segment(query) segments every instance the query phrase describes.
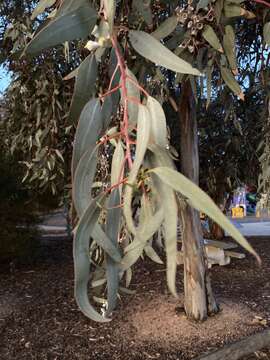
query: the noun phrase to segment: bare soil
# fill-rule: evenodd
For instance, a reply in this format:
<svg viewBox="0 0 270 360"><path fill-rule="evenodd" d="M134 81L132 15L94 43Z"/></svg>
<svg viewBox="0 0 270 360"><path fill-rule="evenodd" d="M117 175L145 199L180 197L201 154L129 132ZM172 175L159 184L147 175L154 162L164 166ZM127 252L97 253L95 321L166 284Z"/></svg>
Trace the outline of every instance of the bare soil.
<svg viewBox="0 0 270 360"><path fill-rule="evenodd" d="M221 306L222 311L217 315L200 324L188 321L183 310L183 294L182 271L180 266L178 283L179 299L175 299L167 292L164 267L150 262L138 263L134 275L131 288L137 291L134 295L122 295L117 310L113 315L113 321L107 324L97 324L84 317L79 311L73 297L73 279L72 246L71 241L62 236L47 238L39 256L28 264L19 264L15 265L1 264L0 270L0 359L40 360L45 359L51 360L64 359L96 360L117 359L125 360L156 359L162 360L191 359L204 353L221 347L225 344L235 341L262 330L270 326L270 238L249 238L252 244L262 257L263 263L260 268L250 255L242 260L233 260L231 264L224 267L216 266L211 269L213 287ZM247 359L270 359L270 352L266 349L251 355Z"/></svg>

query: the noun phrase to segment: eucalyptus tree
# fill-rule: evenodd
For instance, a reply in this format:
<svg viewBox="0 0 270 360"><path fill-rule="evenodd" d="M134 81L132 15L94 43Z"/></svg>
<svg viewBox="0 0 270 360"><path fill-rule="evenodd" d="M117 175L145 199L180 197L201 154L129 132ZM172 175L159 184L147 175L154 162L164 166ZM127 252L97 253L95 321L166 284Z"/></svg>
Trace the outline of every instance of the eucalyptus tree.
<svg viewBox="0 0 270 360"><path fill-rule="evenodd" d="M213 295L207 269L198 211L202 211L222 227L244 247L259 259L258 255L208 196L197 186L199 170L196 112L196 85L205 85L208 106L211 99L211 81L213 72L218 73L220 86L227 86L235 96L244 100L244 94L237 80L238 68L236 53L236 36L241 38L243 28L255 20L261 34L264 28L265 43L269 43L269 10L264 0L257 0L260 4L231 0L210 2L206 0L184 2L172 1L109 1L67 0L57 1L41 0L35 10L35 16L51 7L50 15L25 48L24 56L35 56L46 49L82 38L88 54L79 67L68 76L75 76L76 80L69 116L69 123L77 126L73 147L72 173L73 201L78 217L74 241L75 296L79 307L86 316L100 322L109 321L124 280L129 284L132 276L132 267L143 254L161 264L161 259L155 250L153 234L158 233L157 239L164 245L166 255L167 281L171 293L177 296L175 277L177 269L178 247L177 229L180 216L183 222L183 237L185 292L185 309L189 318L203 320L212 312L218 312L218 306ZM169 143L165 115L161 104L168 99L179 113L181 124L181 154L182 174L176 170L173 160L174 155ZM107 292L106 313L103 317L90 302L87 285L91 274L92 286L104 287ZM105 148L112 152L109 175L96 181L96 172L99 156ZM170 89L180 85L181 89L179 104L170 95ZM242 26L236 35L234 28L240 19Z"/></svg>

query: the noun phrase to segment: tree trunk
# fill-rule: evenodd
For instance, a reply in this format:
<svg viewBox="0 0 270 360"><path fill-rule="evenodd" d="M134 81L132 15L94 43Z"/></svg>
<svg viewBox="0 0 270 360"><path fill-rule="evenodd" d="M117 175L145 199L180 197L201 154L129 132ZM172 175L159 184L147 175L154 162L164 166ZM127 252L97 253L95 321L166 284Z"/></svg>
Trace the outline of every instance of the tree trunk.
<svg viewBox="0 0 270 360"><path fill-rule="evenodd" d="M183 234L182 234L184 258L184 279L185 301L185 310L188 317L195 320L205 320L209 314L219 310L212 292L205 254L201 227L199 213L188 205L183 210ZM196 112L196 106L194 96L191 87L190 81L186 81L183 86L181 93L179 112L181 128L181 161L182 173L195 183L199 184L199 166L198 143Z"/></svg>

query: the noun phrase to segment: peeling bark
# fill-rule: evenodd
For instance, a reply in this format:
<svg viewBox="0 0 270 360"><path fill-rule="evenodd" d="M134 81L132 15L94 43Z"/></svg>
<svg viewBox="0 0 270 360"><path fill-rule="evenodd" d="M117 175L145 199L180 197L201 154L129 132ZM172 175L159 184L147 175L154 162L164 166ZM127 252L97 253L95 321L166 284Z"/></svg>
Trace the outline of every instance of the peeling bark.
<svg viewBox="0 0 270 360"><path fill-rule="evenodd" d="M200 321L205 320L209 314L218 312L218 307L212 292L210 280L204 248L199 213L188 205L183 210L183 219L184 223L182 236L183 242L184 264L185 310L188 318ZM198 138L196 114L196 106L194 96L191 88L190 81L186 81L183 86L181 93L179 112L181 128L181 161L182 173L198 185L199 182L199 166L198 143Z"/></svg>

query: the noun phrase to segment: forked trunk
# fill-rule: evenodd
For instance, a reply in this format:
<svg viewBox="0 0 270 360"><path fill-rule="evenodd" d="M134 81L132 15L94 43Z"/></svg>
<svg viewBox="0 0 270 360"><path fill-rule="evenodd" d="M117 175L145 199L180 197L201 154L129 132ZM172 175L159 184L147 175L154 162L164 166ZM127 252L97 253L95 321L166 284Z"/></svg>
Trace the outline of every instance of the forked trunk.
<svg viewBox="0 0 270 360"><path fill-rule="evenodd" d="M212 293L210 279L208 271L203 242L199 213L188 205L183 211L183 232L182 236L184 257L184 279L185 301L185 310L188 318L196 320L205 320L209 314L218 311L218 306ZM190 81L186 81L183 86L181 93L179 112L181 127L181 159L182 173L198 185L199 182L199 166L198 143L196 112L196 106L194 96L191 87Z"/></svg>

